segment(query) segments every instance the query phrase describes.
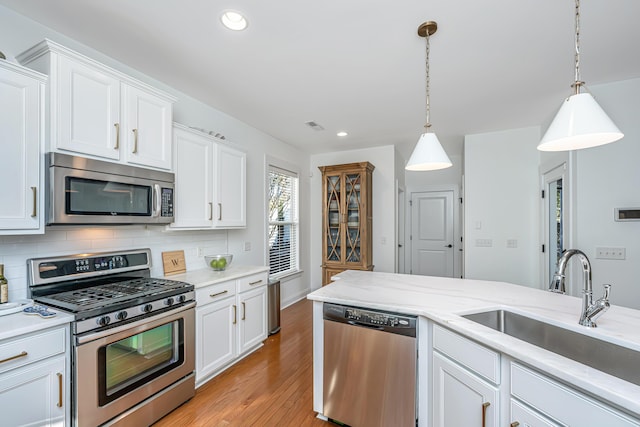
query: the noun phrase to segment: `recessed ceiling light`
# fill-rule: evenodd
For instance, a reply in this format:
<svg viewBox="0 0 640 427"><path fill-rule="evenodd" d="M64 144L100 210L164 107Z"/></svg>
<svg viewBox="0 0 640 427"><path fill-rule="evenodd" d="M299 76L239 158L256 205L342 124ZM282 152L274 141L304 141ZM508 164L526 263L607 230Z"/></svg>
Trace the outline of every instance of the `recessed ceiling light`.
<svg viewBox="0 0 640 427"><path fill-rule="evenodd" d="M231 30L238 31L244 30L248 25L246 18L239 12L231 10L227 10L222 14L220 19L224 26Z"/></svg>
<svg viewBox="0 0 640 427"><path fill-rule="evenodd" d="M337 136L340 137L344 137L348 135L348 133L344 131L341 131L337 133Z"/></svg>

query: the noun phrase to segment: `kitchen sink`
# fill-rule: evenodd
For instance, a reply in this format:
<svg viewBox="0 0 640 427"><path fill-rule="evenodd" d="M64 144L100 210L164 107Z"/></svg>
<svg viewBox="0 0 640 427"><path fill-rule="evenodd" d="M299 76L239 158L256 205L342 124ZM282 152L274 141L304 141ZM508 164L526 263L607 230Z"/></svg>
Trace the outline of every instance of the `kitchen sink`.
<svg viewBox="0 0 640 427"><path fill-rule="evenodd" d="M462 317L560 355L637 385L640 385L640 352L586 335L572 331L505 310L493 310L461 316Z"/></svg>

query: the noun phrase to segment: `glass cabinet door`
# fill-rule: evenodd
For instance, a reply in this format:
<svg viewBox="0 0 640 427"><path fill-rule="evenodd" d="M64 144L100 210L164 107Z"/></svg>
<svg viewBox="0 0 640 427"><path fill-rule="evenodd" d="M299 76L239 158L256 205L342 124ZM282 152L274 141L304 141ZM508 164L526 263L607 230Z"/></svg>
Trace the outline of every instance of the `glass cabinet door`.
<svg viewBox="0 0 640 427"><path fill-rule="evenodd" d="M342 216L341 213L341 179L340 175L331 175L326 177L327 197L325 211L327 216L325 219L327 226L325 231L326 235L327 248L327 261L341 261L341 232L340 228Z"/></svg>
<svg viewBox="0 0 640 427"><path fill-rule="evenodd" d="M346 222L345 241L346 257L345 261L348 263L361 263L361 248L360 250L361 236L360 218L361 210L361 173L345 174L345 204Z"/></svg>

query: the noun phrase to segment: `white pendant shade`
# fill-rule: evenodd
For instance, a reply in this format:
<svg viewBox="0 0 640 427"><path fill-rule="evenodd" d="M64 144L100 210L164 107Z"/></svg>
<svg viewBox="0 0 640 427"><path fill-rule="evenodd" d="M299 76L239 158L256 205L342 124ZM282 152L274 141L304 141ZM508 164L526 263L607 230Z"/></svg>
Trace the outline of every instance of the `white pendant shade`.
<svg viewBox="0 0 640 427"><path fill-rule="evenodd" d="M623 138L623 134L594 99L590 93L584 92L578 94L574 94L564 101L562 105L537 148L541 151L563 151L589 148L613 142Z"/></svg>
<svg viewBox="0 0 640 427"><path fill-rule="evenodd" d="M435 133L423 133L415 147L405 169L411 171L426 171L437 170L451 167L452 163L440 143Z"/></svg>

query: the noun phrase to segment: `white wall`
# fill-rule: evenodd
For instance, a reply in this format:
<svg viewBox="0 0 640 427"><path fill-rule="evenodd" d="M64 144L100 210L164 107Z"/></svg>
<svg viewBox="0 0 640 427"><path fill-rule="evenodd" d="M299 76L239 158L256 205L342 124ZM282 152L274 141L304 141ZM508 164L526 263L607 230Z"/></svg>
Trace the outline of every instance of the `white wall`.
<svg viewBox="0 0 640 427"><path fill-rule="evenodd" d="M0 238L0 261L8 264L7 271L14 296L23 297L25 268L24 259L34 255L43 256L80 252L91 249L112 248L150 247L155 261L160 259L160 250L192 249L197 240L212 241L217 250L227 250L234 255L234 264L266 265L266 232L264 223L265 201L265 178L264 157L266 153L299 166L304 171L309 169L309 158L307 154L264 133L234 118L141 73L65 36L0 6L0 48L10 60L18 54L46 38L53 40L176 96L178 100L174 107L174 121L187 125L215 131L225 135L227 142L247 152L247 229L237 230L179 234L184 232L164 233L156 229L141 232L139 228L121 228L101 229L99 239L85 238L82 231L53 233L47 228L45 236ZM282 300L283 306L303 296L309 291L309 254L303 251L301 255L301 266L303 274L281 283ZM308 218L308 203L304 200L307 196L302 194L299 217ZM302 249L308 247L308 231L303 231L300 237ZM306 175L301 174L301 188L307 188L308 182ZM188 268L200 267L198 262L188 261ZM244 251L246 241L250 244L252 250ZM18 253L12 252L13 245L17 245ZM157 262L153 274L159 274Z"/></svg>
<svg viewBox="0 0 640 427"><path fill-rule="evenodd" d="M520 129L465 136L464 211L465 221L464 238L465 278L496 280L540 288L539 269L539 225L538 172L539 155L536 147L540 139L539 126ZM476 239L491 239L492 247L477 247ZM517 248L507 248L507 239L517 239Z"/></svg>
<svg viewBox="0 0 640 427"><path fill-rule="evenodd" d="M589 86L596 99L625 135L624 138L614 143L577 152L576 190L577 190L575 246L587 254L592 264L592 274L595 297L599 298L602 292L602 283L612 283L611 303L640 309L640 279L638 273L640 262L640 221L628 222L614 222L614 211L615 207L640 207L640 107L640 78L605 85ZM626 260L605 260L596 258L596 247L613 247L626 249Z"/></svg>
<svg viewBox="0 0 640 427"><path fill-rule="evenodd" d="M322 176L317 167L321 166L368 161L375 166L372 177L373 195L373 205L372 244L374 271L394 272L396 255L395 250L395 220L396 212L395 201L396 197L395 182L396 177L395 162L396 151L392 145L372 148L319 154L311 156L310 178L310 229L311 285L313 289L321 287L322 283L321 265L322 259Z"/></svg>

